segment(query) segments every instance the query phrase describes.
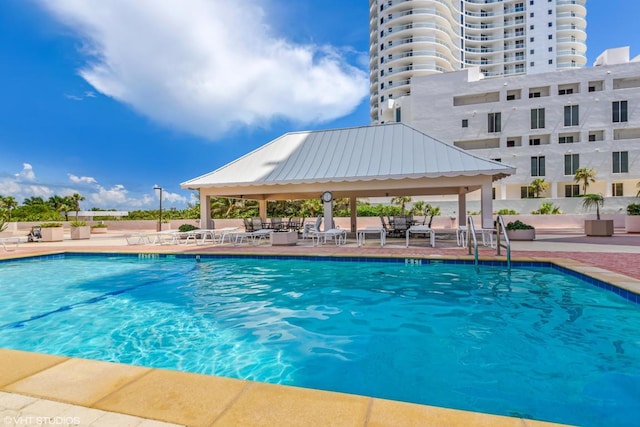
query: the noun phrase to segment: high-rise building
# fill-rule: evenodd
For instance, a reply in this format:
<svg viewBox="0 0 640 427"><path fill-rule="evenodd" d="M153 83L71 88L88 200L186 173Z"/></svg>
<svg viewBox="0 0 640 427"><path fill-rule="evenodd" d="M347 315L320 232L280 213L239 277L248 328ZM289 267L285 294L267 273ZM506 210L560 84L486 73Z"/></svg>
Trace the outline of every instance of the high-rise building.
<svg viewBox="0 0 640 427"><path fill-rule="evenodd" d="M479 67L484 77L544 73L560 69L582 68L586 63L586 0L370 0L370 117L374 124L397 119L386 116L398 110L387 108L393 100L411 94L411 80L415 76L454 71L470 67Z"/></svg>

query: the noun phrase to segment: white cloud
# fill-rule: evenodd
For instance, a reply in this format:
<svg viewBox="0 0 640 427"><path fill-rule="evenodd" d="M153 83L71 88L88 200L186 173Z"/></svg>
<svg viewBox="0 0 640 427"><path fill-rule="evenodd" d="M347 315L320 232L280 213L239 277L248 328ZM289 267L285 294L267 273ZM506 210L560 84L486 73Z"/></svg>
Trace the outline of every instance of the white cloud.
<svg viewBox="0 0 640 427"><path fill-rule="evenodd" d="M35 173L34 173L32 165L28 163L23 163L23 167L22 171L16 174L14 176L20 180L29 181L35 181Z"/></svg>
<svg viewBox="0 0 640 427"><path fill-rule="evenodd" d="M88 63L79 72L97 91L130 105L139 112L157 121L184 131L213 139L240 125L267 127L270 121L284 119L301 123L329 121L352 112L368 93L367 72L346 63L340 50L334 47L295 44L271 32L259 0L162 0L40 0L57 17L82 36Z"/></svg>
<svg viewBox="0 0 640 427"><path fill-rule="evenodd" d="M132 195L122 184L117 184L108 188L98 183L95 177L80 176L70 173L66 174L73 185L44 184L38 181L36 174L30 163L24 163L21 172L0 176L0 196L12 196L21 204L25 198L36 197L41 197L46 200L53 195L68 196L78 192L87 199L81 203L81 207L87 209L93 207L108 209L120 209L124 210L139 209L153 209L157 207L159 194L151 189L146 193ZM167 202L167 206L183 207L194 201L181 194L163 191L163 201Z"/></svg>
<svg viewBox="0 0 640 427"><path fill-rule="evenodd" d="M129 209L134 208L149 208L154 206L154 200L153 196L145 194L138 198L129 196L129 192L121 183L108 188L98 185L96 187L96 191L88 196L87 199L93 206L103 208L125 208Z"/></svg>
<svg viewBox="0 0 640 427"><path fill-rule="evenodd" d="M79 177L73 174L69 173L68 176L70 181L77 184L83 183L84 184L95 184L98 182L92 177L87 177L83 176Z"/></svg>

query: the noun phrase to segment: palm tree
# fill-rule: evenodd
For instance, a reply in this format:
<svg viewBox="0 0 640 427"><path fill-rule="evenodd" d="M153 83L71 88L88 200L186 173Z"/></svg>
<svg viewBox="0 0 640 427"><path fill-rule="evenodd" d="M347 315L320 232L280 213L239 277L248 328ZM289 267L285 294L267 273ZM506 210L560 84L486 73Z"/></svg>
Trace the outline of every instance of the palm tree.
<svg viewBox="0 0 640 427"><path fill-rule="evenodd" d="M6 216L8 217L6 218L7 222L11 222L11 213L12 209L18 207L18 203L13 196L0 196L0 209L6 209L7 213Z"/></svg>
<svg viewBox="0 0 640 427"><path fill-rule="evenodd" d="M75 219L77 222L78 218L78 213L80 209L80 201L82 201L86 200L86 198L78 193L74 193L72 196L68 196L65 198L67 206L72 207L75 211Z"/></svg>
<svg viewBox="0 0 640 427"><path fill-rule="evenodd" d="M582 197L584 197L583 206L586 210L594 206L596 207L596 219L600 221L600 207L603 206L604 198L602 194L586 194Z"/></svg>
<svg viewBox="0 0 640 427"><path fill-rule="evenodd" d="M58 195L54 195L48 199L47 204L53 209L59 213L64 212L65 216L65 220L68 221L68 211L73 208L69 205L69 200Z"/></svg>
<svg viewBox="0 0 640 427"><path fill-rule="evenodd" d="M391 199L391 203L398 205L401 207L401 215L405 216L405 212L406 204L412 201L412 198L409 196L396 196Z"/></svg>
<svg viewBox="0 0 640 427"><path fill-rule="evenodd" d="M575 182L582 183L583 193L586 195L589 184L595 182L596 171L592 168L579 168L576 172L574 178Z"/></svg>
<svg viewBox="0 0 640 427"><path fill-rule="evenodd" d="M536 178L531 182L529 186L534 194L536 198L539 198L541 193L543 193L549 188L550 184L550 183L546 182L544 178Z"/></svg>
<svg viewBox="0 0 640 427"><path fill-rule="evenodd" d="M640 197L640 191L639 189L636 195L636 197ZM636 187L640 189L640 182L638 182L636 186Z"/></svg>
<svg viewBox="0 0 640 427"><path fill-rule="evenodd" d="M428 225L429 228L431 228L433 217L436 216L440 215L441 211L439 207L435 207L430 205L431 204L427 204L425 208L425 214L430 215L430 219Z"/></svg>

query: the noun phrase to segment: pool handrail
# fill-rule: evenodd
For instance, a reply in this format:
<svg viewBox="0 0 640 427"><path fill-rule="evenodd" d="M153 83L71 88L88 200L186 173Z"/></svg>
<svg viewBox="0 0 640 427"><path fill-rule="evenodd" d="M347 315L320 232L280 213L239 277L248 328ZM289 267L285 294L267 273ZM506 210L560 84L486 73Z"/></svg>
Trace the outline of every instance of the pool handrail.
<svg viewBox="0 0 640 427"><path fill-rule="evenodd" d="M470 214L467 219L467 229L468 235L467 239L468 245L468 254L471 255L472 253L472 246L474 251L474 265L477 273L479 269L478 252L478 243L476 235L476 231L472 216Z"/></svg>
<svg viewBox="0 0 640 427"><path fill-rule="evenodd" d="M508 236L506 231L507 229L505 225L503 216L498 214L496 222L497 231L496 229L496 241L497 255L501 255L501 248L505 248L507 252L506 256L507 260L507 267L509 272L511 269L511 249L510 240ZM501 233L504 237L505 244L502 244L500 239Z"/></svg>

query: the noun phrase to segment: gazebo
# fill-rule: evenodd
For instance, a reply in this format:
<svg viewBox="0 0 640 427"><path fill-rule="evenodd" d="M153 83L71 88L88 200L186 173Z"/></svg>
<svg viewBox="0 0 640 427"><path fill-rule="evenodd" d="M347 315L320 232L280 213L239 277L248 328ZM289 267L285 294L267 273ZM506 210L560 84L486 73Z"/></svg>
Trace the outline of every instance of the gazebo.
<svg viewBox="0 0 640 427"><path fill-rule="evenodd" d="M492 182L515 173L515 169L508 165L476 156L469 152L437 140L402 123L395 123L351 128L287 133L243 156L213 171L182 183L182 189L198 190L200 195L201 225L204 229L211 215L210 208L210 197L241 198L259 200L260 217L266 217L266 204L268 200L285 200L321 198L324 202L325 224L332 224L332 198L350 198L351 231L356 231L356 199L367 197L448 195L458 195L458 224L466 224L466 194L481 189L482 227L493 227L492 208Z"/></svg>

